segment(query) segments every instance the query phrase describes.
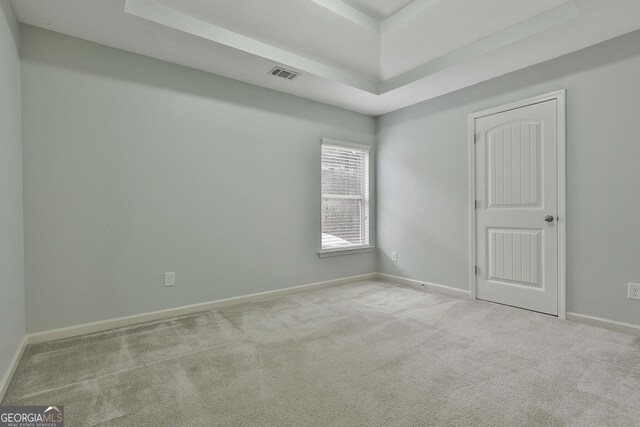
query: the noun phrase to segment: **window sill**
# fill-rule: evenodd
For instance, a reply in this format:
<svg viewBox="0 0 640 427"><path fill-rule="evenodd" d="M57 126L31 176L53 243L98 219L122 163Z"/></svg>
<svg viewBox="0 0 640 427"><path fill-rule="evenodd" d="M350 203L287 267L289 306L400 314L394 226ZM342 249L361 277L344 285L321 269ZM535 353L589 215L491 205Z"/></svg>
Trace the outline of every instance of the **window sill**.
<svg viewBox="0 0 640 427"><path fill-rule="evenodd" d="M361 253L371 252L376 248L373 246L362 246L358 247L339 249L324 250L318 252L318 256L321 258L339 256L343 255L347 255Z"/></svg>

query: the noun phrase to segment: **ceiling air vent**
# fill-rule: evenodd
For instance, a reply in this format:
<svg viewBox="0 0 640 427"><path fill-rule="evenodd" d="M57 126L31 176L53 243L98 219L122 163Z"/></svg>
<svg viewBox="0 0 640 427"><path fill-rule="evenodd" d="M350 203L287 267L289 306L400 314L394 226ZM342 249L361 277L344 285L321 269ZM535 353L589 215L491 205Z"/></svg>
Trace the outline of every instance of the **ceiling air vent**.
<svg viewBox="0 0 640 427"><path fill-rule="evenodd" d="M271 74L271 75L281 77L289 80L293 80L299 76L300 75L299 73L276 66L268 73Z"/></svg>

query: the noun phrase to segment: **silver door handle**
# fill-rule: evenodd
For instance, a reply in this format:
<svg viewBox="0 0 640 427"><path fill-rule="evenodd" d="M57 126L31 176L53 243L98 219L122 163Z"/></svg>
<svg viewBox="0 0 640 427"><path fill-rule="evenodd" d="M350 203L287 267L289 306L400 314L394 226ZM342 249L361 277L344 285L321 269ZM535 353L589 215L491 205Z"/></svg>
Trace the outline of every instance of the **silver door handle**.
<svg viewBox="0 0 640 427"><path fill-rule="evenodd" d="M554 216L550 215L546 215L544 218L545 221L550 223L554 221Z"/></svg>

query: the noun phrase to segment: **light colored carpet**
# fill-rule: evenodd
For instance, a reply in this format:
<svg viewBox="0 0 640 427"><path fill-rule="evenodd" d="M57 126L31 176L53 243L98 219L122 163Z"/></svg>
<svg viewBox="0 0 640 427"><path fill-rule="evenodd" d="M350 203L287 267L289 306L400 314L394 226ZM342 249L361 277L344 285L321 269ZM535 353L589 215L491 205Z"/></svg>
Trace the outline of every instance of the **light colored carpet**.
<svg viewBox="0 0 640 427"><path fill-rule="evenodd" d="M640 340L635 337L490 303L465 300L400 285L370 281L335 287L77 338L28 347L3 404L64 404L67 426L216 426L449 426L482 425L493 426L627 426L640 425Z"/></svg>

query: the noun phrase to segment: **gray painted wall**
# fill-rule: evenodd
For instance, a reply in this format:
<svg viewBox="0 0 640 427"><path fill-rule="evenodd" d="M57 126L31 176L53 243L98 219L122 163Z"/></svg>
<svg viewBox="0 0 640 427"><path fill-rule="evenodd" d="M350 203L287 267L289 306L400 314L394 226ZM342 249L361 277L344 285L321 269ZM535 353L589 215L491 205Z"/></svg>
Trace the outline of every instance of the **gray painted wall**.
<svg viewBox="0 0 640 427"><path fill-rule="evenodd" d="M20 68L18 52L18 25L9 0L0 0L0 270L2 274L0 280L0 380L4 375L9 363L25 334L23 240L23 219L21 141L20 110Z"/></svg>
<svg viewBox="0 0 640 427"><path fill-rule="evenodd" d="M38 331L380 270L384 272L468 290L468 177L467 116L471 112L559 89L568 89L568 310L640 325L640 302L626 300L627 281L640 282L640 230L636 221L640 210L640 179L637 173L640 146L634 124L640 115L640 31L573 54L381 117L378 123L378 258L368 253L319 260L319 139L325 137L374 144L374 120L357 114L27 26L21 26L22 50L27 331ZM165 290L162 285L164 271L177 271L177 287ZM400 251L399 263L389 261L392 250Z"/></svg>
<svg viewBox="0 0 640 427"><path fill-rule="evenodd" d="M468 113L560 89L567 88L567 165L568 311L640 325L640 301L627 300L627 282L640 282L640 139L638 129L640 114L640 32L635 32L591 48L380 117L378 123L378 223L379 269L384 272L464 289L469 289L468 160ZM390 251L399 251L399 263L390 262Z"/></svg>
<svg viewBox="0 0 640 427"><path fill-rule="evenodd" d="M21 26L24 152L25 239L27 330L33 332L376 271L374 252L321 259L316 255L320 245L320 139L325 137L367 144L375 143L375 120L366 116L28 26ZM176 271L176 288L163 288L163 274L168 271Z"/></svg>

